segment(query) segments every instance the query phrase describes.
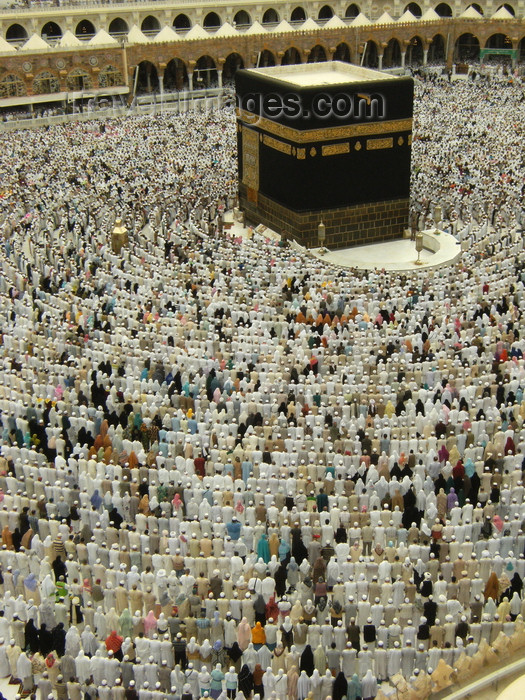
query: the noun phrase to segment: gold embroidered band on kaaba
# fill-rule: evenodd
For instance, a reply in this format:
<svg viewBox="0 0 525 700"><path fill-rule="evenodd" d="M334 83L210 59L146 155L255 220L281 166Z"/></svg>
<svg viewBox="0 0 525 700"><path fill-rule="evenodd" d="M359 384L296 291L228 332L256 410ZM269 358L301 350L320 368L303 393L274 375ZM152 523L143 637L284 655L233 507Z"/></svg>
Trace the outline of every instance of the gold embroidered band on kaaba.
<svg viewBox="0 0 525 700"><path fill-rule="evenodd" d="M349 124L342 126L328 127L319 129L303 130L294 129L247 111L236 109L237 117L248 126L256 127L262 130L288 140L294 143L308 143L325 141L342 138L383 135L401 132L411 131L413 122L412 118L384 121L378 121L367 123Z"/></svg>

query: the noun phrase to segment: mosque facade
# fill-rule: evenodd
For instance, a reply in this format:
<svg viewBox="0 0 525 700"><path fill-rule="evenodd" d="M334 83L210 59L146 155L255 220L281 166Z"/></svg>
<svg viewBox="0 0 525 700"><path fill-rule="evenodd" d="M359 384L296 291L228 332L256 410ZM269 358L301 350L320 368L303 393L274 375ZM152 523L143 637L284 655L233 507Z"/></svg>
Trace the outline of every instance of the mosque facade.
<svg viewBox="0 0 525 700"><path fill-rule="evenodd" d="M60 7L18 8L0 12L0 107L57 101L67 95L96 94L125 94L131 100L135 94L168 92L222 85L232 80L237 69L324 61L334 59L381 69L437 63L451 65L478 61L486 49L505 54L513 66L525 60L525 3L499 5L491 1L481 6L464 2L432 4L357 4L308 2L298 6L288 3L243 4L235 3L213 8L207 3L189 3L182 8L171 3L69 5Z"/></svg>

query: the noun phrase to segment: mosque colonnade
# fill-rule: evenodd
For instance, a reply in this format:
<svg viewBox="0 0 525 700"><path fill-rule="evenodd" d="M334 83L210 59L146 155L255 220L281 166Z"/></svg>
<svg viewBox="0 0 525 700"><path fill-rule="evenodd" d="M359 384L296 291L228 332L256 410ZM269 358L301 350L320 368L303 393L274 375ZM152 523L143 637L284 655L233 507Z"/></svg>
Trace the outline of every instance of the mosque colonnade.
<svg viewBox="0 0 525 700"><path fill-rule="evenodd" d="M221 85L232 78L237 68L323 61L336 59L378 68L446 62L450 66L455 62L470 62L479 60L480 49L488 47L518 49L518 60L525 61L525 20L491 21L487 20L446 19L429 23L393 23L307 31L296 30L284 33L242 34L237 37L212 37L198 40L140 44L125 43L101 47L89 46L65 49L57 47L48 51L18 52L2 57L0 80L0 98L49 94L128 85L130 91L157 92Z"/></svg>
<svg viewBox="0 0 525 700"><path fill-rule="evenodd" d="M441 18L458 18L471 6L482 16L489 18L502 7L506 8L509 17L521 18L525 16L525 0L503 3L499 0L489 0L481 4L467 0L458 0L450 2L394 0L390 3L351 2L344 0L337 2L310 1L284 2L276 0L259 4L252 4L237 0L218 6L208 0L196 0L176 6L167 2L94 5L68 5L67 0L59 7L20 8L0 11L0 35L10 41L21 41L36 33L51 40L60 38L67 30L81 39L88 39L101 29L113 36L124 36L135 25L148 36L153 37L165 26L173 27L182 36L197 24L212 33L226 22L244 31L257 21L269 30L284 20L297 27L306 20L313 20L321 26L334 16L350 22L361 13L374 22L386 11L396 20L408 9L417 20L432 10Z"/></svg>

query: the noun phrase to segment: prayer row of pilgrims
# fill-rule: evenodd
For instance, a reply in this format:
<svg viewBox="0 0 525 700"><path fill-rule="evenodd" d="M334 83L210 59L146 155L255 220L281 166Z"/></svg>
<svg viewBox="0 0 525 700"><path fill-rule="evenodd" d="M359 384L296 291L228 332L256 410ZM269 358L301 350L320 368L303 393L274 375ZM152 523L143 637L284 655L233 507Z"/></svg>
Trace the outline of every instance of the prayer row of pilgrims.
<svg viewBox="0 0 525 700"><path fill-rule="evenodd" d="M236 175L234 116L227 110L205 114L114 119L100 133L92 124L76 123L3 136L0 265L1 540L0 676L21 679L25 693L36 687L37 697L123 699L261 697L283 700L372 698L392 691L391 678L405 677L415 698L440 687L450 668L472 666L488 644L502 653L503 638L522 645L524 634L523 357L522 143L525 119L521 87L494 76L480 83L416 79L413 207L422 228L431 225L435 205L444 211L444 226L468 244L460 262L450 268L406 274L336 270L300 251L259 236L240 241L220 229L223 210L234 204ZM117 257L108 242L117 215L129 228L129 246Z"/></svg>

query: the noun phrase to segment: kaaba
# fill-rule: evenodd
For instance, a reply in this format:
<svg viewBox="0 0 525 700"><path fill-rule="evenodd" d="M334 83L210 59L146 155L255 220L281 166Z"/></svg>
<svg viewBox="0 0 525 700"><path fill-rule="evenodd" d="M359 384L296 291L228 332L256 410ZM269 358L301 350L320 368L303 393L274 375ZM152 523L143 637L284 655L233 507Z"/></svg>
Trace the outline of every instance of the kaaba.
<svg viewBox="0 0 525 700"><path fill-rule="evenodd" d="M334 249L399 238L408 225L413 103L413 80L337 61L325 63L303 64L239 70L236 74L236 99L239 187L239 201L248 221L263 224L307 247L319 246L318 228L321 221L325 227L325 245Z"/></svg>

